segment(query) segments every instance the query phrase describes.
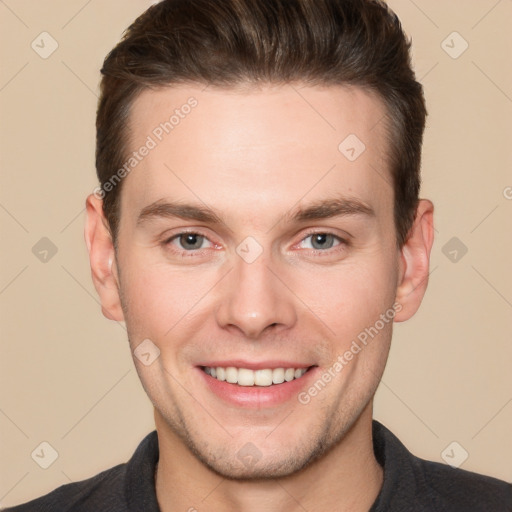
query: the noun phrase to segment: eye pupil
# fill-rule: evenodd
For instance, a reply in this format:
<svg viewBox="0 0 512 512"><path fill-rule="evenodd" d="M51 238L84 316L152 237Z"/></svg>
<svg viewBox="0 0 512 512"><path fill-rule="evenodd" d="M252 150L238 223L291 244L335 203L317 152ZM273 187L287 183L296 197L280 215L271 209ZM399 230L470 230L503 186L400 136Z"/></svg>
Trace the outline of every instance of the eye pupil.
<svg viewBox="0 0 512 512"><path fill-rule="evenodd" d="M204 237L200 235L192 233L188 233L180 236L180 243L183 248L191 250L200 248L202 245Z"/></svg>
<svg viewBox="0 0 512 512"><path fill-rule="evenodd" d="M313 235L312 240L312 245L315 249L319 249L332 248L334 240L333 235L325 233L318 233Z"/></svg>

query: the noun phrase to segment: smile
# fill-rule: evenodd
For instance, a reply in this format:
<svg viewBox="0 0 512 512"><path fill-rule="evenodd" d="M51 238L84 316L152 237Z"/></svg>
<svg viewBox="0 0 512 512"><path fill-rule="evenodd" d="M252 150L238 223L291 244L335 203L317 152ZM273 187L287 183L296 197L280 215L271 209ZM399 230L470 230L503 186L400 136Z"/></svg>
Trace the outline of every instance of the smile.
<svg viewBox="0 0 512 512"><path fill-rule="evenodd" d="M267 387L293 381L300 378L312 367L304 368L288 368L260 369L254 370L246 368L228 367L216 367L202 366L201 369L207 374L219 381L248 387L255 386Z"/></svg>

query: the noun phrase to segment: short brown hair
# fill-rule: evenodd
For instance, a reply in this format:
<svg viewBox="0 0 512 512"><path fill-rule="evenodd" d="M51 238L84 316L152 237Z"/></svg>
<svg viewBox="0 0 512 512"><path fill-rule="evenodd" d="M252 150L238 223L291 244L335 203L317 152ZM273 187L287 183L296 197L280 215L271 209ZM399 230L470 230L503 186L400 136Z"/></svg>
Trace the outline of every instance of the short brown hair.
<svg viewBox="0 0 512 512"><path fill-rule="evenodd" d="M164 0L148 8L126 31L122 39L106 58L102 70L101 92L97 114L96 170L102 188L103 208L115 243L119 224L121 182L105 191L104 186L126 162L129 118L132 102L142 90L175 84L197 83L229 87L246 83L282 84L295 82L310 85L356 85L376 93L388 108L385 121L389 142L388 158L394 190L394 215L399 248L405 242L413 222L418 202L422 139L427 115L422 87L416 80L411 65L409 52L411 44L407 39L396 15L380 0Z"/></svg>

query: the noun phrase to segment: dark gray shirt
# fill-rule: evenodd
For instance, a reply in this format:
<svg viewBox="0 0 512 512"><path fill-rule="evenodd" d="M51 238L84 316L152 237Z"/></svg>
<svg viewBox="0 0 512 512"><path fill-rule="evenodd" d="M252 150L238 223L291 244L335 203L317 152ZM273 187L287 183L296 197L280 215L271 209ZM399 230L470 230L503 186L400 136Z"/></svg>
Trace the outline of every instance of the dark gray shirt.
<svg viewBox="0 0 512 512"><path fill-rule="evenodd" d="M512 485L500 480L459 469L455 469L443 464L423 460L413 456L392 433L378 422L373 420L374 451L379 464L384 468L384 479L382 489L369 512L512 512ZM5 510L9 512L160 512L156 498L154 473L159 454L157 432L153 431L144 438L129 461L104 471L89 479L64 485L44 496L24 504ZM198 504L190 503L191 509L204 510L200 505L198 496Z"/></svg>

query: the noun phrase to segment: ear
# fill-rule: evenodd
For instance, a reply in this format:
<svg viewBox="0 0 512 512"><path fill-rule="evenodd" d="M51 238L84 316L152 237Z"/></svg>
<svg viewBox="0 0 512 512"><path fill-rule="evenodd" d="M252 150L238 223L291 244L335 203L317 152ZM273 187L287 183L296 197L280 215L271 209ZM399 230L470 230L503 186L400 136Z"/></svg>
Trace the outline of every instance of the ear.
<svg viewBox="0 0 512 512"><path fill-rule="evenodd" d="M93 282L100 299L103 314L106 318L117 321L123 321L124 317L121 306L118 275L115 256L115 252L110 230L103 212L103 201L92 193L86 199L86 211L87 215L84 234L89 256Z"/></svg>
<svg viewBox="0 0 512 512"><path fill-rule="evenodd" d="M431 201L422 199L418 204L414 222L409 233L409 237L401 250L399 266L399 279L396 297L396 302L401 305L401 309L397 309L395 321L399 322L407 320L413 316L419 308L428 284L430 255L434 237L433 216L434 207Z"/></svg>

